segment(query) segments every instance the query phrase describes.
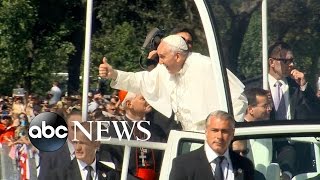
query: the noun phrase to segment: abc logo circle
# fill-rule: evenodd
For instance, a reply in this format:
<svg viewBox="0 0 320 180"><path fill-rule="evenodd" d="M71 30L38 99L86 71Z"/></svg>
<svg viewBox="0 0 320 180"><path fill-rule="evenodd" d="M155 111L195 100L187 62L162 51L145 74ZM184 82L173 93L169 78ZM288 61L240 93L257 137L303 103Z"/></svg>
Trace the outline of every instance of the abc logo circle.
<svg viewBox="0 0 320 180"><path fill-rule="evenodd" d="M41 151L52 152L50 151L55 151L62 147L65 143L67 139L68 133L67 125L65 121L62 117L55 113L51 112L45 112L38 115L31 121L29 130L28 135L29 133L29 138L31 142L35 147Z"/></svg>

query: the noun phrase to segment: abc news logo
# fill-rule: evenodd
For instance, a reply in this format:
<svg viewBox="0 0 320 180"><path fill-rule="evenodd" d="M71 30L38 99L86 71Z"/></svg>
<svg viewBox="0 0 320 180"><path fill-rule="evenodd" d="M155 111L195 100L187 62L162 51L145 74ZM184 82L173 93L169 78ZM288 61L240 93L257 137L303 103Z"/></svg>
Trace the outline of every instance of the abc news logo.
<svg viewBox="0 0 320 180"><path fill-rule="evenodd" d="M38 115L31 121L29 131L29 138L32 144L39 150L48 152L55 151L62 147L65 143L68 137L68 127L66 121L62 117L55 113L51 112L45 112ZM78 141L76 138L76 132L80 130L89 140L92 140L92 124L95 123L97 128L96 135L97 138L96 141L108 141L112 138L109 136L102 136L102 133L109 134L110 128L114 128L115 133L119 140L126 139L128 140L135 139L139 141L146 141L150 139L151 135L150 131L141 125L145 124L150 125L150 121L132 121L133 124L131 128L128 126L126 121L88 121L90 124L90 131L88 131L77 121L72 121L73 132L75 138L71 141ZM135 137L133 132L135 127L141 132L145 135L144 138Z"/></svg>

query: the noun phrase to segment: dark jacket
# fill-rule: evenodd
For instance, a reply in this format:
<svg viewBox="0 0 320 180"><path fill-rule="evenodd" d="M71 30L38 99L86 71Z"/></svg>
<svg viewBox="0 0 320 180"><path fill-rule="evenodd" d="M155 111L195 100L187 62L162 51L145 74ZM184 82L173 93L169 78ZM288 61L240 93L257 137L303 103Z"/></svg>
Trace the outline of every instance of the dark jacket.
<svg viewBox="0 0 320 180"><path fill-rule="evenodd" d="M214 180L214 178L210 163L209 163L204 150L204 145L202 147L196 150L186 154L177 157L173 160L172 167L169 180ZM234 172L235 180L254 180L254 168L252 163L249 159L245 158L230 150L229 152Z"/></svg>
<svg viewBox="0 0 320 180"><path fill-rule="evenodd" d="M76 158L71 161L71 162L67 167L63 168L58 168L54 170L47 174L46 179L49 180L82 180L80 171ZM96 167L97 174L98 176L98 180L108 180L113 179L111 180L116 180L120 179L120 172L118 172L107 166L99 162L97 162Z"/></svg>

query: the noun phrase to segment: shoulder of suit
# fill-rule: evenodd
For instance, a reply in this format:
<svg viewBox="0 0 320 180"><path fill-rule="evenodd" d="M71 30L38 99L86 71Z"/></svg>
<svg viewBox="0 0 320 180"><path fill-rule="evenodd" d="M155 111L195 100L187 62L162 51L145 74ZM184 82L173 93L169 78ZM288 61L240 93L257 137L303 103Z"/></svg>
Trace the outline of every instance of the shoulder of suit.
<svg viewBox="0 0 320 180"><path fill-rule="evenodd" d="M229 152L231 160L238 163L238 164L242 164L249 165L253 167L253 164L251 160L246 157L244 157L238 154L231 150Z"/></svg>
<svg viewBox="0 0 320 180"><path fill-rule="evenodd" d="M97 170L99 170L105 172L114 171L112 170L116 171L115 170L104 164L100 162L97 162Z"/></svg>

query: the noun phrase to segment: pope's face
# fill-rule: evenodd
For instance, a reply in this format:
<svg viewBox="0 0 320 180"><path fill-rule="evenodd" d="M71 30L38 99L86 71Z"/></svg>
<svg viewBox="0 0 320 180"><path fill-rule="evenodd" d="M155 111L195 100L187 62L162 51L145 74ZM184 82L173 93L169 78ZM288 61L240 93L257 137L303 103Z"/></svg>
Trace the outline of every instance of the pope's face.
<svg viewBox="0 0 320 180"><path fill-rule="evenodd" d="M169 45L167 43L163 42L162 41L158 47L157 51L159 58L159 64L161 64L165 66L170 74L175 74L179 72L182 68L183 64L181 60L181 55L178 53L171 50Z"/></svg>

